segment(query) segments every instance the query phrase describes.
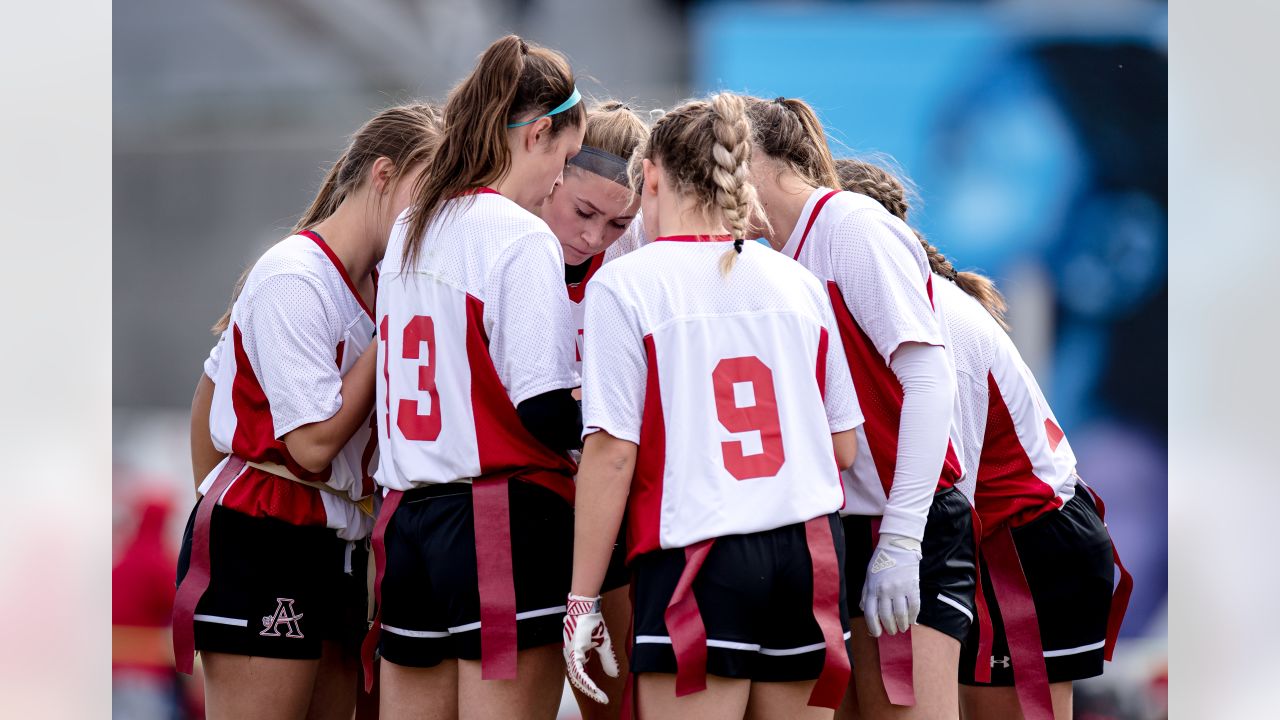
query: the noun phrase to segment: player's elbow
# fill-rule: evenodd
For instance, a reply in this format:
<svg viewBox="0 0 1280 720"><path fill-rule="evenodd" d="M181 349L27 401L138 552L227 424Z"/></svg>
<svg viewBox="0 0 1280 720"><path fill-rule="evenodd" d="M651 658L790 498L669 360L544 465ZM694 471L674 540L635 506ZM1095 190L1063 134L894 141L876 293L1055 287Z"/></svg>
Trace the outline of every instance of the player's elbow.
<svg viewBox="0 0 1280 720"><path fill-rule="evenodd" d="M857 445L855 429L832 434L832 439L835 456L838 468L843 471L853 466L856 457Z"/></svg>
<svg viewBox="0 0 1280 720"><path fill-rule="evenodd" d="M317 434L304 432L305 426L287 434L283 439L289 454L296 464L311 473L321 473L329 466L340 449Z"/></svg>

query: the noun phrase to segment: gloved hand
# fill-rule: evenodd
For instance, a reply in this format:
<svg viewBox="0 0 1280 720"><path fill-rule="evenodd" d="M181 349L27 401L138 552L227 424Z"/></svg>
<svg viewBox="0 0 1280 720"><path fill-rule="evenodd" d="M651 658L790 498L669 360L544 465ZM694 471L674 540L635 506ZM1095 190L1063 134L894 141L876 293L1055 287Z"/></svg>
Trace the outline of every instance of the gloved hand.
<svg viewBox="0 0 1280 720"><path fill-rule="evenodd" d="M600 597L590 598L569 594L563 630L564 645L563 649L568 678L573 685L597 703L608 704L608 698L592 680L586 672L585 665L592 650L597 650L603 670L610 677L618 677L619 669L612 643L600 610Z"/></svg>
<svg viewBox="0 0 1280 720"><path fill-rule="evenodd" d="M907 537L891 534L882 534L868 567L860 603L871 637L879 637L882 629L891 635L906 631L910 625L916 623L920 608L919 565L922 557L920 541Z"/></svg>

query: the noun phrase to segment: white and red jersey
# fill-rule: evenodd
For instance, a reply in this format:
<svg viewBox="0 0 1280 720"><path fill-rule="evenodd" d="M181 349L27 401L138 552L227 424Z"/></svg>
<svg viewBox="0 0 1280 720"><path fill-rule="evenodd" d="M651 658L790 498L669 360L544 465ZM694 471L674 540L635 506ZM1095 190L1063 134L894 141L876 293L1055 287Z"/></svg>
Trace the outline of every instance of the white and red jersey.
<svg viewBox="0 0 1280 720"><path fill-rule="evenodd" d="M581 373L585 311L584 301L587 284L603 264L637 249L644 244L644 224L639 212L622 236L608 247L605 251L594 256L588 261L589 265L583 278L575 283L565 283L570 301L576 331L574 336L575 344L575 371Z"/></svg>
<svg viewBox="0 0 1280 720"><path fill-rule="evenodd" d="M843 497L830 434L852 429L863 421L840 344L835 337L835 320L822 285L799 264L748 241L730 273L722 276L719 259L733 244L685 238L662 238L603 267L587 289L583 398L585 435L600 430L640 446L627 512L629 557L660 548L680 548L708 538L769 530L839 510Z"/></svg>
<svg viewBox="0 0 1280 720"><path fill-rule="evenodd" d="M952 338L961 406L964 461L968 474L959 486L971 500L980 515L985 535L993 533L1006 521L1017 527L1070 500L1075 494L1076 458L1038 384L1010 338L978 301L953 283L935 275L934 286L939 300L947 306L945 319Z"/></svg>
<svg viewBox="0 0 1280 720"><path fill-rule="evenodd" d="M231 310L230 324L205 362L205 371L215 384L210 413L211 440L219 451L239 456L250 462L282 464L299 479L323 483L341 494L324 492L248 466L219 499L221 505L255 516L272 517L300 525L322 525L337 529L343 539L362 539L372 530L372 520L353 503L374 492L373 471L379 457L371 420L348 441L325 470L313 474L294 461L281 437L300 426L329 419L342 407L342 378L373 339L373 318L338 258L319 235L309 231L281 240L256 262ZM201 492L207 491L221 470L222 463L201 483Z"/></svg>
<svg viewBox="0 0 1280 720"><path fill-rule="evenodd" d="M523 426L515 409L520 402L547 392L577 387L570 305L564 290L564 261L560 244L543 221L496 192L486 188L449 201L426 230L415 266L403 266L407 214L400 217L389 239L378 296L379 332L376 413L382 456L375 479L386 488L404 491L423 484L453 482L506 473L546 486L571 499L574 463L538 442Z"/></svg>
<svg viewBox="0 0 1280 720"><path fill-rule="evenodd" d="M878 202L859 194L819 188L812 193L782 253L799 261L825 283L833 306L853 381L867 421L858 431L858 451L854 466L844 474L846 494L845 514L882 515L894 481L903 395L902 386L888 364L899 345L911 342L948 347L941 303L935 303L928 261L917 237L906 224L885 210ZM964 474L960 459L959 406L956 400L949 445L937 484L938 491L955 485Z"/></svg>

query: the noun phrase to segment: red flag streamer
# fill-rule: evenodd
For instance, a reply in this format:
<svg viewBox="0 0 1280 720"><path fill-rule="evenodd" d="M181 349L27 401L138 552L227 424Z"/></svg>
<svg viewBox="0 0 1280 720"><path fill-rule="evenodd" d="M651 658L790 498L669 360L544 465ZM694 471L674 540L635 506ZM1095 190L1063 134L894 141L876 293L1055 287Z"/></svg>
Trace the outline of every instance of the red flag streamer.
<svg viewBox="0 0 1280 720"><path fill-rule="evenodd" d="M715 540L709 539L694 544L685 548L686 564L664 614L664 618L677 661L676 696L680 697L705 690L706 686L707 635L693 591L692 585Z"/></svg>
<svg viewBox="0 0 1280 720"><path fill-rule="evenodd" d="M1034 603L1009 529L1006 525L984 542L983 551L987 559L989 574L1000 609L1013 667L1015 687L1024 718L1028 720L1053 720L1054 714L1046 667Z"/></svg>
<svg viewBox="0 0 1280 720"><path fill-rule="evenodd" d="M813 579L813 604L814 616L822 632L825 646L825 656L823 668L808 701L809 706L837 709L848 687L851 671L851 666L840 617L840 570L830 524L831 515L810 519L805 525L807 543L811 559Z"/></svg>
<svg viewBox="0 0 1280 720"><path fill-rule="evenodd" d="M473 481L472 495L480 606L481 660L481 677L485 680L508 680L516 678L517 654L516 600L512 570L509 496L509 478L504 476L499 478L477 479Z"/></svg>
<svg viewBox="0 0 1280 720"><path fill-rule="evenodd" d="M372 544L375 566L374 597L377 610L372 624L362 644L361 654L365 693L371 692L374 680L373 667L373 657L378 645L381 629L380 619L382 610L381 587L386 565L385 535L386 529L403 496L403 492L391 490L385 496L377 519L372 537Z"/></svg>
<svg viewBox="0 0 1280 720"><path fill-rule="evenodd" d="M220 497L245 466L245 459L233 455L229 458L203 499L199 502L192 534L192 546L188 570L175 595L172 619L173 644L175 655L176 668L179 672L190 675L193 671L195 650L194 645L194 616L198 603L209 586L211 577L210 534L210 523L212 512Z"/></svg>

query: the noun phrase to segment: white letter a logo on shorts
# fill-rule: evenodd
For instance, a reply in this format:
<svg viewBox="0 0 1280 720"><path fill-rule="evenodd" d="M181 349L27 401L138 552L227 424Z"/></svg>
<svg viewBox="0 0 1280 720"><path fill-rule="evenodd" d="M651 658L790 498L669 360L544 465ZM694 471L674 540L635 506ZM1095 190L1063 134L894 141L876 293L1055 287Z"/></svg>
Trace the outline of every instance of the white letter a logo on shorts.
<svg viewBox="0 0 1280 720"><path fill-rule="evenodd" d="M277 637L281 636L279 625L284 624L286 628L285 637L296 638L303 638L304 636L300 628L300 621L304 615L300 613L296 613L293 606L294 599L277 598L277 606L273 614L262 618L264 630L260 632L260 636Z"/></svg>

